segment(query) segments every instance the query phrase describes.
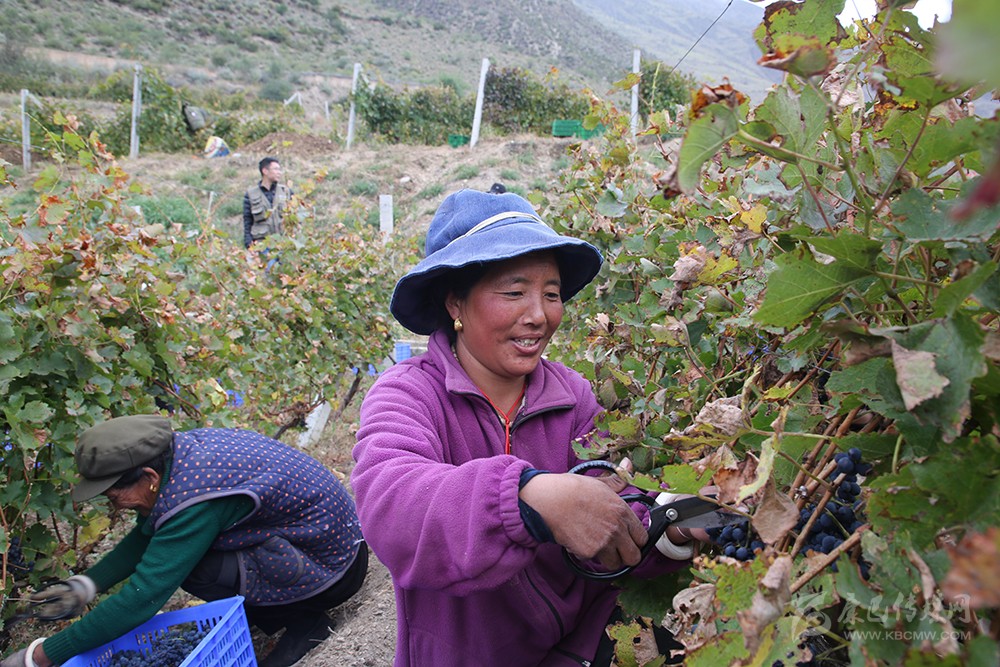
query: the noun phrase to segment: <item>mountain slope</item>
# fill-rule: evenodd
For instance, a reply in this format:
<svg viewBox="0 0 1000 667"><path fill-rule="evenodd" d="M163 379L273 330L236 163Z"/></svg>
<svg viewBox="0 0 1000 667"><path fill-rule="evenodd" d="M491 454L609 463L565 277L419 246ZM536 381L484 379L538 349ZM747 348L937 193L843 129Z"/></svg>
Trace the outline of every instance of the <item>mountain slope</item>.
<svg viewBox="0 0 1000 667"><path fill-rule="evenodd" d="M487 57L497 67L521 67L543 75L555 68L563 81L592 87L600 93L630 70L633 46L672 65L700 32L718 15L727 0L494 0L488 3L465 0L295 0L260 2L256 0L4 0L0 29L9 44L136 61L171 72L171 83L228 89L260 86L278 79L296 86L317 72L329 79L350 77L355 63L390 83L414 85L450 81L469 93L478 81L481 59ZM735 84L750 76L756 59L751 34L762 10L741 0L736 0L724 18L684 61L681 68L702 80L715 81L728 74Z"/></svg>
<svg viewBox="0 0 1000 667"><path fill-rule="evenodd" d="M598 22L621 35L637 48L642 49L644 58L655 58L673 66L679 63L678 70L691 74L700 82L719 83L726 77L737 88L759 100L768 86L780 80L780 74L756 64L761 54L753 39L753 33L763 16L763 9L744 0L698 0L694 2L686 0L573 0L576 4Z"/></svg>

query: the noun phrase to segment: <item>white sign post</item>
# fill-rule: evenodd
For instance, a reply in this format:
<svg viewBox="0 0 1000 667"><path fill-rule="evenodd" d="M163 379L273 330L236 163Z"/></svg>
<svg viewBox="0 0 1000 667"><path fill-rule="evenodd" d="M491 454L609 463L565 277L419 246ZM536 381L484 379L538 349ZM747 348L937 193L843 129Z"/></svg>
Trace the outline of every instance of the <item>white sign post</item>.
<svg viewBox="0 0 1000 667"><path fill-rule="evenodd" d="M130 150L129 156L133 159L139 156L139 139L138 124L141 111L141 76L142 66L136 63L134 74L133 93L131 119Z"/></svg>
<svg viewBox="0 0 1000 667"><path fill-rule="evenodd" d="M481 72L478 87L474 118L470 140L470 148L474 148L478 140L479 136L483 104L486 79L490 65L489 59L484 58L482 62Z"/></svg>
<svg viewBox="0 0 1000 667"><path fill-rule="evenodd" d="M630 122L633 139L636 137L639 114L639 86L637 82L632 88L631 93L631 111ZM641 69L640 64L641 54L639 49L635 49L633 53L633 65L632 70L634 74L641 74Z"/></svg>
<svg viewBox="0 0 1000 667"><path fill-rule="evenodd" d="M392 195L379 195L380 231L386 236L391 235L394 227L393 218L393 199Z"/></svg>
<svg viewBox="0 0 1000 667"><path fill-rule="evenodd" d="M355 124L356 116L354 96L357 91L357 86L361 70L361 63L355 63L354 68L351 90L351 94L352 98L350 103L348 123L348 131L346 143L348 150L353 142L355 131Z"/></svg>
<svg viewBox="0 0 1000 667"><path fill-rule="evenodd" d="M37 107L42 107L41 102L26 89L21 89L20 94L20 106L22 137L22 163L25 174L31 169L31 149L30 126L30 118L27 113L27 103L30 99Z"/></svg>

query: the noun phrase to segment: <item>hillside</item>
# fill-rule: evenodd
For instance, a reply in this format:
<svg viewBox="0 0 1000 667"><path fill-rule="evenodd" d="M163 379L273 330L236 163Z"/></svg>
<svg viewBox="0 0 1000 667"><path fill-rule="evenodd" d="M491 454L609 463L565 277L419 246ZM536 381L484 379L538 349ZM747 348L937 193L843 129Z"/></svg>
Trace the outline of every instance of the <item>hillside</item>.
<svg viewBox="0 0 1000 667"><path fill-rule="evenodd" d="M680 63L679 70L690 73L703 82L719 83L724 78L759 102L768 86L781 80L781 73L756 65L760 52L752 37L753 32L763 18L763 7L741 0L700 0L696 4L686 0L573 0L576 4L602 25L620 35L644 52L644 57L658 59L672 66ZM697 41L704 32L704 39Z"/></svg>
<svg viewBox="0 0 1000 667"><path fill-rule="evenodd" d="M137 61L166 71L175 85L206 86L226 91L282 82L294 89L315 82L335 99L343 93L343 80L351 77L356 61L391 84L455 83L465 94L474 90L483 56L499 67L521 67L543 75L557 68L561 79L603 91L630 69L634 46L672 65L719 13L726 1L640 0L496 0L488 4L461 0L293 0L262 3L251 0L206 0L197 3L174 0L5 0L0 25L8 47L29 48L49 59L60 58L66 65L81 65L80 56L111 59L99 67L110 70L115 62ZM716 81L727 75L748 88L762 88L751 33L763 10L740 0L736 1L705 42L691 53L680 68L703 80ZM712 44L726 43L724 52Z"/></svg>

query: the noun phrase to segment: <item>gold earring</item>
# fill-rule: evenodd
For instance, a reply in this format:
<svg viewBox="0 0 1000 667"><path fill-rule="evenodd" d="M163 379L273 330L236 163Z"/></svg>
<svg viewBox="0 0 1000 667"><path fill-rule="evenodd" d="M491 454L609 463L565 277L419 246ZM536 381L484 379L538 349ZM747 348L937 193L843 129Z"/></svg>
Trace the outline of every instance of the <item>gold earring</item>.
<svg viewBox="0 0 1000 667"><path fill-rule="evenodd" d="M150 487L150 491L154 493L155 493L158 491L158 487L154 485L151 485Z"/></svg>
<svg viewBox="0 0 1000 667"><path fill-rule="evenodd" d="M463 323L461 322L460 318L455 318L453 325L453 327L456 332L460 332L463 331L464 327Z"/></svg>

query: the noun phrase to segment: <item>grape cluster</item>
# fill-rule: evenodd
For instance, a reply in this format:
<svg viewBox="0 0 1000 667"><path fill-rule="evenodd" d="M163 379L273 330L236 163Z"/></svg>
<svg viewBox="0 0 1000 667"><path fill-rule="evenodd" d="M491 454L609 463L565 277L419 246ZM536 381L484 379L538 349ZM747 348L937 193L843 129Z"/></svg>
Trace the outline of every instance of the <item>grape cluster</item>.
<svg viewBox="0 0 1000 667"><path fill-rule="evenodd" d="M758 550L763 549L764 545L762 541L755 539L748 522L744 521L739 523L731 524L721 527L711 528L706 531L716 544L721 547L723 555L742 561L752 560Z"/></svg>
<svg viewBox="0 0 1000 667"><path fill-rule="evenodd" d="M857 478L869 475L873 466L862 461L862 452L856 448L834 455L835 467L826 480L833 484L840 475L844 475L833 497L828 501L823 510L810 527L804 549L826 554L835 550L843 541L863 524L862 503L859 499L861 488ZM722 555L742 561L753 560L756 552L764 547L764 543L755 537L747 521L721 527L711 528L706 531L712 539L721 549ZM811 503L802 508L795 530L800 534L816 512L817 504ZM867 575L867 564L861 563L862 574ZM836 572L836 564L831 564L832 569Z"/></svg>
<svg viewBox="0 0 1000 667"><path fill-rule="evenodd" d="M197 646L208 633L207 629L200 629L194 628L186 629L182 626L177 626L151 643L148 652L144 653L137 650L127 650L114 653L107 667L178 667Z"/></svg>
<svg viewBox="0 0 1000 667"><path fill-rule="evenodd" d="M7 570L14 580L21 579L32 571L34 564L26 561L22 552L20 538L17 536L12 536L9 542L7 552Z"/></svg>
<svg viewBox="0 0 1000 667"><path fill-rule="evenodd" d="M872 466L862 462L862 452L856 448L851 448L848 452L835 454L834 461L837 467L830 474L827 481L834 482L840 475L844 475L833 498L827 503L822 512L814 521L808 533L804 549L826 554L835 550L845 539L859 528L863 522L860 516L862 502L858 500L861 490L857 476L869 474ZM801 532L816 512L816 503L810 503L801 509L796 531ZM836 564L831 566L836 572Z"/></svg>

